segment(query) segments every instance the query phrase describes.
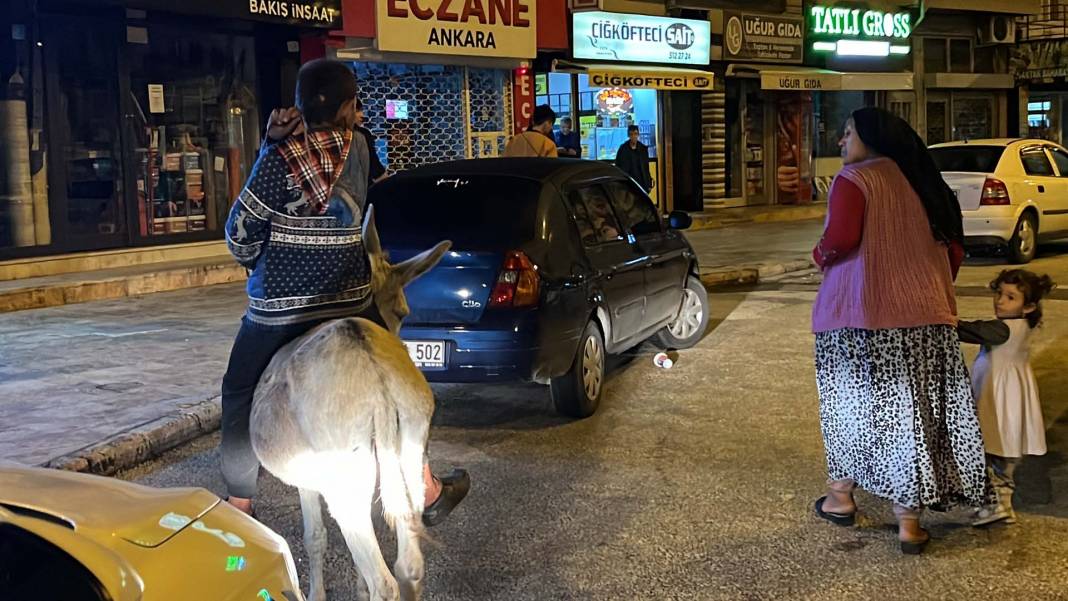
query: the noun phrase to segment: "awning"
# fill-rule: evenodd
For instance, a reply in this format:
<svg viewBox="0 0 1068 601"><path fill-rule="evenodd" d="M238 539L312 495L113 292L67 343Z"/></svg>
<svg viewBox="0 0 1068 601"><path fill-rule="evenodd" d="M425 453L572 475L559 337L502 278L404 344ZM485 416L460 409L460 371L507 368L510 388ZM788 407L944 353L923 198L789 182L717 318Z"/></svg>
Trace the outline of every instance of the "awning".
<svg viewBox="0 0 1068 601"><path fill-rule="evenodd" d="M577 63L555 59L553 63L553 72L588 74L589 78L589 86L596 87L644 88L663 90L691 90L708 91L713 89L713 73L703 70L652 66L610 65L601 64Z"/></svg>
<svg viewBox="0 0 1068 601"><path fill-rule="evenodd" d="M730 64L725 72L727 77L746 77L759 78L763 90L831 91L865 91L910 90L914 88L913 73L909 72L843 72L803 67L792 67L777 65Z"/></svg>

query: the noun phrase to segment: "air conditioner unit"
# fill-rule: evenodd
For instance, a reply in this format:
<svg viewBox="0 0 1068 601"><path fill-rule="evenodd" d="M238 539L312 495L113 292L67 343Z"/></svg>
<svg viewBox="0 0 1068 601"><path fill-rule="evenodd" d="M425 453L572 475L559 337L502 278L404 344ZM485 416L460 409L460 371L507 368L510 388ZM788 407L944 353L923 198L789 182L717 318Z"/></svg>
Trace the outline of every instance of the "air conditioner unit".
<svg viewBox="0 0 1068 601"><path fill-rule="evenodd" d="M1013 17L1005 15L993 15L986 19L979 28L979 45L1006 44L1013 44L1016 40L1016 23Z"/></svg>

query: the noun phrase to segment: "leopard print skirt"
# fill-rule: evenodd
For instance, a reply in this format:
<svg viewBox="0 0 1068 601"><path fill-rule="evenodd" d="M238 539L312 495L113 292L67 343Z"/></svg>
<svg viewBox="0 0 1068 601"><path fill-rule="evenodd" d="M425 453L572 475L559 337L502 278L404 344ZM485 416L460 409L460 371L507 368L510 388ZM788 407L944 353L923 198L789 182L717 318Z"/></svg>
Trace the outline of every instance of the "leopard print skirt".
<svg viewBox="0 0 1068 601"><path fill-rule="evenodd" d="M956 505L978 506L990 501L992 495L985 468L984 447L967 372L955 328L948 326L926 326L917 328L868 330L847 328L817 333L815 354L822 429L830 479L852 478L867 492L912 509L927 507L946 508Z"/></svg>

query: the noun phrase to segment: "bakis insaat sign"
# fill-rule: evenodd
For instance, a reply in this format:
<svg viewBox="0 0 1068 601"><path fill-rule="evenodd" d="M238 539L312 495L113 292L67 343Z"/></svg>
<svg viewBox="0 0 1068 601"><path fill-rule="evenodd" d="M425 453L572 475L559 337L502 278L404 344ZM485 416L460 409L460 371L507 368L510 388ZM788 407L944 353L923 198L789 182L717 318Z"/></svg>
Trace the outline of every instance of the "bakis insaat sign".
<svg viewBox="0 0 1068 601"><path fill-rule="evenodd" d="M859 56L882 57L908 54L910 50L910 38L913 27L912 13L908 10L886 11L853 4L812 2L807 6L808 36L813 51L832 53L842 56Z"/></svg>
<svg viewBox="0 0 1068 601"><path fill-rule="evenodd" d="M377 0L377 48L382 51L517 58L533 58L537 52L536 25L536 0Z"/></svg>
<svg viewBox="0 0 1068 601"><path fill-rule="evenodd" d="M575 13L573 17L573 42L575 58L614 61L708 65L710 58L710 25L708 21L592 11Z"/></svg>

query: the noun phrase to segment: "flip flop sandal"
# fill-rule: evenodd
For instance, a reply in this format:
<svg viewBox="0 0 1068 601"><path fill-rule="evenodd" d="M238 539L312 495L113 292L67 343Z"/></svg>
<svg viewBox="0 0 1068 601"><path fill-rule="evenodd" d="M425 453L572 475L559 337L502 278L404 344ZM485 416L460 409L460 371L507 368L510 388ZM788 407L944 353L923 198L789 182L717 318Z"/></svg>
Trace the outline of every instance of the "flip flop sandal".
<svg viewBox="0 0 1068 601"><path fill-rule="evenodd" d="M823 496L816 500L815 505L815 512L817 516L836 525L843 526L853 526L855 523L855 512L847 514L836 513L823 510L823 503L827 500L827 496Z"/></svg>

